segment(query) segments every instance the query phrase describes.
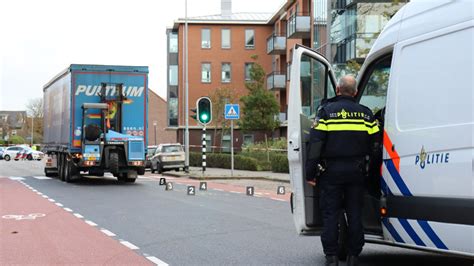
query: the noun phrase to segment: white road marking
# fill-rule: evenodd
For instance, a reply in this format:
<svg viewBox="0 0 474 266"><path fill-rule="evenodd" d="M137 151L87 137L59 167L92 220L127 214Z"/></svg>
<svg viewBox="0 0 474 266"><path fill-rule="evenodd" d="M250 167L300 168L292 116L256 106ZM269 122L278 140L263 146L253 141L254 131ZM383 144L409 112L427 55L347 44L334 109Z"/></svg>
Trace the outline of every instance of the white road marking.
<svg viewBox="0 0 474 266"><path fill-rule="evenodd" d="M262 198L264 196L260 195L254 194L254 197Z"/></svg>
<svg viewBox="0 0 474 266"><path fill-rule="evenodd" d="M270 198L277 201L287 202L285 201L287 200L276 198Z"/></svg>
<svg viewBox="0 0 474 266"><path fill-rule="evenodd" d="M168 264L157 258L153 256L147 256L146 258L152 262L159 266L168 266Z"/></svg>
<svg viewBox="0 0 474 266"><path fill-rule="evenodd" d="M32 189L33 192L39 192L35 189Z"/></svg>
<svg viewBox="0 0 474 266"><path fill-rule="evenodd" d="M225 191L223 189L219 189L215 188L212 190L221 191Z"/></svg>
<svg viewBox="0 0 474 266"><path fill-rule="evenodd" d="M69 212L73 212L73 210L69 208L64 208L65 211Z"/></svg>
<svg viewBox="0 0 474 266"><path fill-rule="evenodd" d="M16 181L21 180L25 180L25 178L21 177L9 177L9 179L14 180L18 180Z"/></svg>
<svg viewBox="0 0 474 266"><path fill-rule="evenodd" d="M91 226L96 226L98 225L93 222L88 220L87 220L84 222Z"/></svg>
<svg viewBox="0 0 474 266"><path fill-rule="evenodd" d="M51 178L44 176L33 176L33 178L41 180L44 180L51 179Z"/></svg>
<svg viewBox="0 0 474 266"><path fill-rule="evenodd" d="M48 199L46 198L50 198L46 195L42 195L42 197Z"/></svg>
<svg viewBox="0 0 474 266"><path fill-rule="evenodd" d="M243 192L233 191L229 191L230 193L243 194Z"/></svg>
<svg viewBox="0 0 474 266"><path fill-rule="evenodd" d="M60 207L64 207L62 206L64 205L58 202L55 203L55 204Z"/></svg>
<svg viewBox="0 0 474 266"><path fill-rule="evenodd" d="M84 218L83 216L78 213L73 213L74 217L75 215L76 217L81 219Z"/></svg>
<svg viewBox="0 0 474 266"><path fill-rule="evenodd" d="M120 243L125 246L133 250L136 250L140 248L127 241L121 240Z"/></svg>
<svg viewBox="0 0 474 266"><path fill-rule="evenodd" d="M47 199L51 202L55 202L55 200L50 198L51 199Z"/></svg>
<svg viewBox="0 0 474 266"><path fill-rule="evenodd" d="M110 237L112 237L116 236L115 234L110 231L106 229L101 229L100 231Z"/></svg>
<svg viewBox="0 0 474 266"><path fill-rule="evenodd" d="M37 192L38 195L42 195L44 194L38 191Z"/></svg>

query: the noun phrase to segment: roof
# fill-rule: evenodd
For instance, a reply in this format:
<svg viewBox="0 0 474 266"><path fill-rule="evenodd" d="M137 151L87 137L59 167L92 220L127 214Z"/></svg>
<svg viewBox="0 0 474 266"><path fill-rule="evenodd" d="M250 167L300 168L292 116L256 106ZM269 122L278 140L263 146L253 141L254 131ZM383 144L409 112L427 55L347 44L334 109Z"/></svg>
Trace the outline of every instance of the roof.
<svg viewBox="0 0 474 266"><path fill-rule="evenodd" d="M188 24L260 24L265 25L269 20L272 16L272 13L266 13L262 12L258 13L254 12L242 12L238 13L233 13L230 15L221 15L223 14L189 17L187 19ZM176 29L178 28L179 24L185 24L185 18L180 18L174 22L173 28Z"/></svg>

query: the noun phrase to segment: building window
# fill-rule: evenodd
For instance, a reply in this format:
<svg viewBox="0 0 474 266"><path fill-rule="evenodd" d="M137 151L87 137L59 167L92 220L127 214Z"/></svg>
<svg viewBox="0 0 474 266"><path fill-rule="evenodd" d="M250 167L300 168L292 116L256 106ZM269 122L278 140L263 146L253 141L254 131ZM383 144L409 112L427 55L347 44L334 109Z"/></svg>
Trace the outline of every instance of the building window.
<svg viewBox="0 0 474 266"><path fill-rule="evenodd" d="M177 86L178 84L178 66L176 65L170 65L169 68L169 85L172 86Z"/></svg>
<svg viewBox="0 0 474 266"><path fill-rule="evenodd" d="M248 134L244 134L243 137L243 146L247 146L253 144L254 142L254 135Z"/></svg>
<svg viewBox="0 0 474 266"><path fill-rule="evenodd" d="M245 80L248 81L251 79L250 72L251 68L253 63L245 63Z"/></svg>
<svg viewBox="0 0 474 266"><path fill-rule="evenodd" d="M210 83L211 81L211 64L209 63L202 63L201 67L202 71L201 70L202 76L201 81L204 83Z"/></svg>
<svg viewBox="0 0 474 266"><path fill-rule="evenodd" d="M201 32L201 47L207 49L211 48L211 30L209 29L202 29Z"/></svg>
<svg viewBox="0 0 474 266"><path fill-rule="evenodd" d="M231 30L229 29L222 29L221 32L221 48L226 49L231 48Z"/></svg>
<svg viewBox="0 0 474 266"><path fill-rule="evenodd" d="M178 51L178 38L177 33L170 32L169 37L169 53L177 53Z"/></svg>
<svg viewBox="0 0 474 266"><path fill-rule="evenodd" d="M171 126L178 126L178 98L171 97L168 101L168 125Z"/></svg>
<svg viewBox="0 0 474 266"><path fill-rule="evenodd" d="M231 64L229 63L222 63L222 72L221 70L222 75L221 76L221 80L223 83L227 83L231 82Z"/></svg>
<svg viewBox="0 0 474 266"><path fill-rule="evenodd" d="M255 33L253 29L246 29L245 32L245 48L248 49L253 49L255 46Z"/></svg>

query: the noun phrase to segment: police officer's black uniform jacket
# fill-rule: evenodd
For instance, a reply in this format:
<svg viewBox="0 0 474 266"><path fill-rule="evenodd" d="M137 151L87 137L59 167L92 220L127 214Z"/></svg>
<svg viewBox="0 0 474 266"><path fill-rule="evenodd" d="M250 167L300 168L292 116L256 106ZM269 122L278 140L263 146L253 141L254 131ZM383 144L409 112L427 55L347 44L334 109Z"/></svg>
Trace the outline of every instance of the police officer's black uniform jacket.
<svg viewBox="0 0 474 266"><path fill-rule="evenodd" d="M310 134L310 139L308 147L308 159L306 165L306 176L307 180L314 180L319 174L330 183L346 182L350 179L357 181L363 181L362 178L356 178L364 175L366 157L372 153L372 137L380 130L377 124L370 109L355 102L355 98L348 96L337 96L326 103L322 104L319 110ZM319 173L320 169L323 173Z"/></svg>

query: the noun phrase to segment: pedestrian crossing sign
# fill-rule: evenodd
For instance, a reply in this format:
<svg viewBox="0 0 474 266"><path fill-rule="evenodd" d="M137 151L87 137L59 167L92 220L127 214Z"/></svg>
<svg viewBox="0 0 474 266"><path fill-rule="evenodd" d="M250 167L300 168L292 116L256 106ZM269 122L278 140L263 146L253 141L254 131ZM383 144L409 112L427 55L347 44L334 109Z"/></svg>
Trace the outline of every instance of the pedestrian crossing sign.
<svg viewBox="0 0 474 266"><path fill-rule="evenodd" d="M240 119L240 109L238 104L226 104L225 107L225 119Z"/></svg>

